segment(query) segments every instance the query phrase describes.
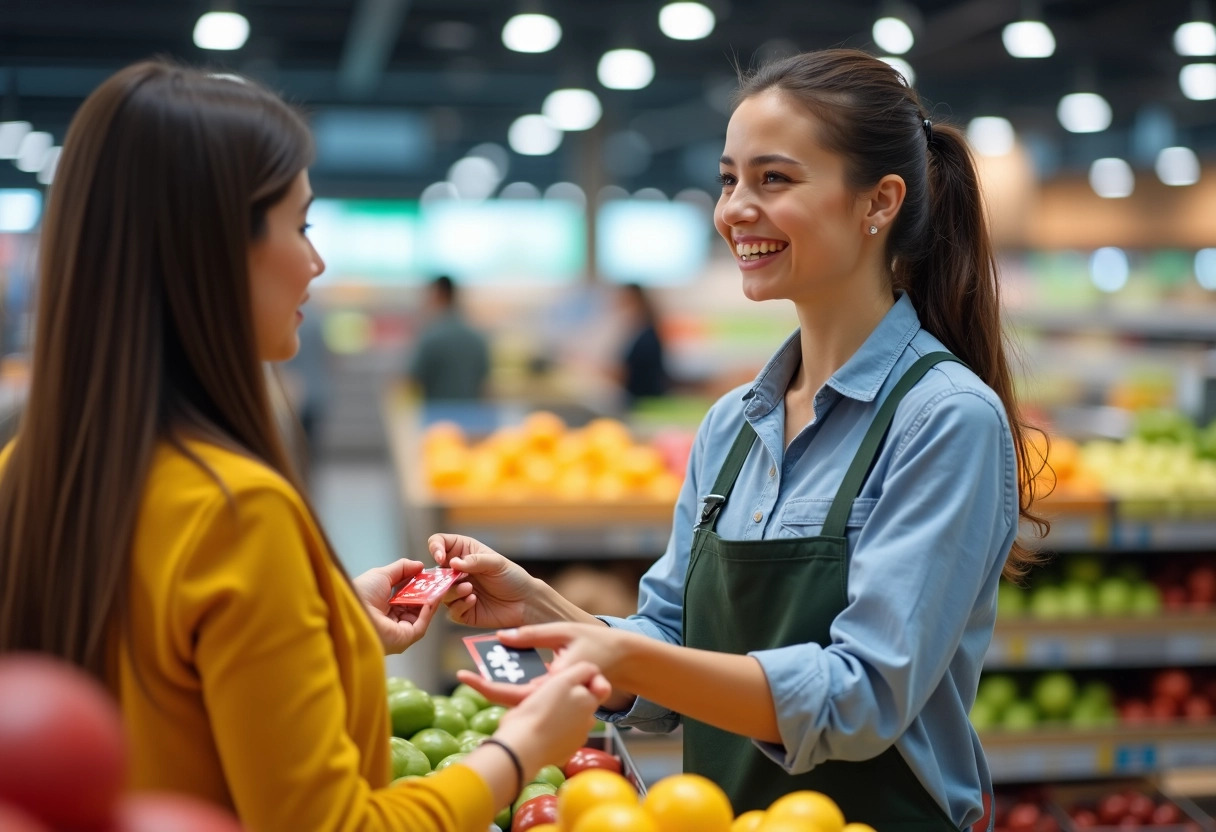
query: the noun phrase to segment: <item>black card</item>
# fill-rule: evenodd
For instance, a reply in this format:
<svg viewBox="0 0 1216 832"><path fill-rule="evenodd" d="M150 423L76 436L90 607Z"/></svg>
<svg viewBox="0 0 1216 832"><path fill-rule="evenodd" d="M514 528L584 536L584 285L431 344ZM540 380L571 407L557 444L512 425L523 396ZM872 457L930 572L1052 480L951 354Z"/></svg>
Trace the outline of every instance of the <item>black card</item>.
<svg viewBox="0 0 1216 832"><path fill-rule="evenodd" d="M536 648L506 647L492 634L463 637L463 640L473 657L479 672L487 680L512 684L525 684L548 673L547 667Z"/></svg>

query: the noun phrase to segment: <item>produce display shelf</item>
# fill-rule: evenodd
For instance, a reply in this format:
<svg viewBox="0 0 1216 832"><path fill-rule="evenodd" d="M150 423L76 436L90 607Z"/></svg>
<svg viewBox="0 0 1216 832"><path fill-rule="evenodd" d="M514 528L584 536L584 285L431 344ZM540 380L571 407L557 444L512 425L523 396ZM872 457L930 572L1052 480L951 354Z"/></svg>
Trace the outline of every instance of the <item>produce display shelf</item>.
<svg viewBox="0 0 1216 832"><path fill-rule="evenodd" d="M1142 310L1118 310L1103 308L1068 311L1055 311L1047 309L1017 309L1007 316L1015 326L1031 328L1039 331L1071 335L1081 332L1113 333L1157 339L1211 343L1216 342L1216 323L1205 310L1173 305L1150 311Z"/></svg>
<svg viewBox="0 0 1216 832"><path fill-rule="evenodd" d="M566 501L505 493L492 498L436 494L427 485L422 467L420 419L418 409L394 391L384 397L383 413L392 457L405 510L410 556L426 559L426 535L440 531L458 532L476 538L488 546L523 560L657 558L664 550L670 533L674 503L662 500L628 499L608 501Z"/></svg>
<svg viewBox="0 0 1216 832"><path fill-rule="evenodd" d="M1165 664L1190 666L1216 664L1216 613L1183 611L1158 613L1153 616L1137 617L1037 620L1031 619L999 619L984 665L985 670L1004 670L1026 668L1120 667L1150 667Z"/></svg>
<svg viewBox="0 0 1216 832"><path fill-rule="evenodd" d="M980 735L994 782L1019 782L1085 779L1144 775L1171 769L1216 766L1216 721L1201 723L1179 723L1167 725L1137 726L1122 725L1112 729L1090 730L1048 730L1025 732L991 731Z"/></svg>
<svg viewBox="0 0 1216 832"><path fill-rule="evenodd" d="M1068 550L1142 552L1169 550L1200 550L1216 548L1216 500L1192 498L1117 500L1102 499L1070 500L1049 498L1036 507L1053 523L1049 535L1037 544L1049 549ZM1023 531L1029 540L1033 529L1027 525Z"/></svg>

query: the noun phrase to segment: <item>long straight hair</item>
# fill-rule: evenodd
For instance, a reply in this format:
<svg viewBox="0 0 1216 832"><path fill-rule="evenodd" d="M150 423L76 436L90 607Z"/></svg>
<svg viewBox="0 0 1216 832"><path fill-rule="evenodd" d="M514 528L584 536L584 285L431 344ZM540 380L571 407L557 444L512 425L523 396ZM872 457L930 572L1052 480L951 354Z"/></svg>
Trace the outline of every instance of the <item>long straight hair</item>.
<svg viewBox="0 0 1216 832"><path fill-rule="evenodd" d="M1033 502L1046 490L1039 481L1047 465L1044 459L1031 459L1028 436L1035 429L1022 419L1016 399L1002 324L998 274L975 167L962 132L950 125L924 122L929 118L916 93L893 67L860 50L832 49L796 55L761 67L741 80L738 102L772 89L803 106L823 125L818 142L843 158L849 185L858 191L871 187L887 174L901 175L906 185L905 199L888 237L886 258L893 264L894 288L907 294L926 329L969 366L1001 399L1012 431L1019 470L1019 514L1044 535L1050 524L1032 511ZM1018 579L1040 559L1033 551L1016 541L1003 569L1006 578Z"/></svg>
<svg viewBox="0 0 1216 832"><path fill-rule="evenodd" d="M255 337L247 259L250 246L265 230L266 211L283 197L314 154L311 137L302 119L278 97L245 79L190 70L160 62L143 62L122 70L103 83L81 106L66 136L43 223L31 390L9 460L0 479L0 650L29 649L58 655L105 679L108 639L125 604L136 518L156 444L167 440L186 452L185 439L193 435L230 448L268 465L303 492L275 424Z"/></svg>

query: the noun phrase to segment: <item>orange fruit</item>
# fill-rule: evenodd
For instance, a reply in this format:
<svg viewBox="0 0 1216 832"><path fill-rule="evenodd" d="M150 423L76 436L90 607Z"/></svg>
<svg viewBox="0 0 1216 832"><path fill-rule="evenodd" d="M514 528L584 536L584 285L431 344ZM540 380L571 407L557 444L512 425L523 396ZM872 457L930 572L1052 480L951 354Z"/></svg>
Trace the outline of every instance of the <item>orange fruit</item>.
<svg viewBox="0 0 1216 832"><path fill-rule="evenodd" d="M658 828L653 820L642 807L636 804L614 803L596 806L582 815L573 828L573 832L659 832Z"/></svg>
<svg viewBox="0 0 1216 832"><path fill-rule="evenodd" d="M531 827L530 832L560 832L560 827L554 823L544 823Z"/></svg>
<svg viewBox="0 0 1216 832"><path fill-rule="evenodd" d="M818 832L819 828L813 823L793 818L766 819L757 827L757 832Z"/></svg>
<svg viewBox="0 0 1216 832"><path fill-rule="evenodd" d="M705 777L695 774L679 774L662 779L651 788L643 802L644 809L655 819L659 832L730 832L734 815L729 799L717 784Z"/></svg>
<svg viewBox="0 0 1216 832"><path fill-rule="evenodd" d="M854 822L846 824L842 832L876 832L876 830L871 826L867 824Z"/></svg>
<svg viewBox="0 0 1216 832"><path fill-rule="evenodd" d="M765 818L765 812L761 810L751 810L740 815L734 820L730 828L730 832L757 832Z"/></svg>
<svg viewBox="0 0 1216 832"><path fill-rule="evenodd" d="M766 814L766 824L762 828L767 829L769 820L792 820L812 825L820 832L842 832L845 822L843 813L831 798L817 791L803 790L790 793L779 798L770 805Z"/></svg>
<svg viewBox="0 0 1216 832"><path fill-rule="evenodd" d="M571 832L581 816L597 806L609 803L636 805L638 800L636 790L622 775L603 769L587 769L566 780L558 790L558 822L562 832Z"/></svg>
<svg viewBox="0 0 1216 832"><path fill-rule="evenodd" d="M565 434L566 426L563 420L552 412L544 411L536 411L525 417L521 426L523 433L531 447L537 451L546 452L553 449L561 437Z"/></svg>

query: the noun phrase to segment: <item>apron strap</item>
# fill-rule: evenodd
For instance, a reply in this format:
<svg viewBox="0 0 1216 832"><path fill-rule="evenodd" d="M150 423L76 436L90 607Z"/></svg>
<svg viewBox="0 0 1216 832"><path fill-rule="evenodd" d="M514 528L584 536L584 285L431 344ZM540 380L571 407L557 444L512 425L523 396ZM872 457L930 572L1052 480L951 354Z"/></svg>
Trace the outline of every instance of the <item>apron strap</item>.
<svg viewBox="0 0 1216 832"><path fill-rule="evenodd" d="M720 512L757 437L752 425L745 419L723 464L715 481L712 492L705 497L702 512L696 528L713 530Z"/></svg>
<svg viewBox="0 0 1216 832"><path fill-rule="evenodd" d="M897 407L910 389L936 364L946 361L963 362L951 353L943 351L925 354L907 370L883 403L868 430L854 458L830 507L822 532L824 537L845 537L848 517L854 501L858 495L882 445Z"/></svg>

